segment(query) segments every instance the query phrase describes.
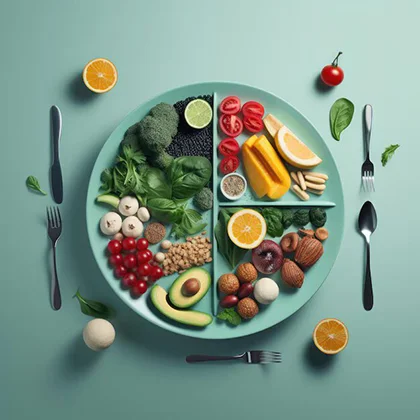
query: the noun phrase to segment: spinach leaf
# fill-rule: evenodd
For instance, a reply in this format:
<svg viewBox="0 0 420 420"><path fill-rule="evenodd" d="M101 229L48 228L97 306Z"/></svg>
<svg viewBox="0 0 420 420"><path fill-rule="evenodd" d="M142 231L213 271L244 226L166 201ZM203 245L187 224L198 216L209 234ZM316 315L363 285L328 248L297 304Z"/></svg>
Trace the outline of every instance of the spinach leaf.
<svg viewBox="0 0 420 420"><path fill-rule="evenodd" d="M212 166L210 162L207 158L198 156L186 156L177 158L173 161L169 170L169 179L172 186L172 197L178 199L185 199L193 197L198 192L210 181L212 170Z"/></svg>
<svg viewBox="0 0 420 420"><path fill-rule="evenodd" d="M282 212L282 222L284 229L287 229L292 225L293 221L293 211L289 209L283 209Z"/></svg>
<svg viewBox="0 0 420 420"><path fill-rule="evenodd" d="M110 307L100 302L95 301L87 299L82 297L78 289L76 293L73 297L75 297L78 299L82 313L97 318L102 318L106 319L110 318L114 315L115 311Z"/></svg>
<svg viewBox="0 0 420 420"><path fill-rule="evenodd" d="M47 193L41 189L39 182L37 178L33 176L28 176L26 180L26 184L28 188L33 190L34 191L38 192L43 195L47 195Z"/></svg>
<svg viewBox="0 0 420 420"><path fill-rule="evenodd" d="M393 156L395 152L400 146L399 144L394 144L396 145L391 145L385 148L385 149L381 156L381 161L383 168L387 164L389 159Z"/></svg>
<svg viewBox="0 0 420 420"><path fill-rule="evenodd" d="M171 233L178 239L189 235L193 235L203 230L207 225L207 224L202 221L202 215L195 210L191 209L186 209L183 214L181 219L179 223L174 223L172 229Z"/></svg>
<svg viewBox="0 0 420 420"><path fill-rule="evenodd" d="M277 208L262 208L262 214L267 224L267 232L269 236L274 237L279 237L283 235L284 228L282 223L283 217L282 211Z"/></svg>
<svg viewBox="0 0 420 420"><path fill-rule="evenodd" d="M154 198L149 200L147 205L153 217L162 222L167 223L176 223L180 221L185 211L185 204L178 203L173 200L165 198Z"/></svg>
<svg viewBox="0 0 420 420"><path fill-rule="evenodd" d="M340 140L340 136L342 132L349 126L352 120L354 112L354 104L349 100L345 98L341 98L336 100L331 108L330 113L330 124L332 136L338 141Z"/></svg>
<svg viewBox="0 0 420 420"><path fill-rule="evenodd" d="M163 171L157 168L153 168L149 167L151 168L147 168L145 176L145 184L144 186L147 198L147 199L158 198L165 198L170 199L172 196L171 186L166 179L165 175Z"/></svg>

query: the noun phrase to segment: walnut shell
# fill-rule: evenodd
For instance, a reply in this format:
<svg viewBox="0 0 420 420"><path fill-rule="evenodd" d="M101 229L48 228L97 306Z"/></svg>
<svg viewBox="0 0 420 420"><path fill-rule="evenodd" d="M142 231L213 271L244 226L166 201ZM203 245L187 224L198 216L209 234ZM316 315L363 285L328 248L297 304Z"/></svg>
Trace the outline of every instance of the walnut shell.
<svg viewBox="0 0 420 420"><path fill-rule="evenodd" d="M289 259L285 259L281 271L281 275L284 282L291 287L297 288L301 288L304 280L304 274L297 264Z"/></svg>
<svg viewBox="0 0 420 420"><path fill-rule="evenodd" d="M236 271L236 274L238 278L241 283L247 283L252 282L256 280L258 276L258 273L255 267L252 263L243 263L238 266L238 267Z"/></svg>
<svg viewBox="0 0 420 420"><path fill-rule="evenodd" d="M238 290L240 286L239 280L238 279L236 275L229 273L228 274L224 274L220 277L218 281L218 285L219 291L223 293L228 295L235 294Z"/></svg>
<svg viewBox="0 0 420 420"><path fill-rule="evenodd" d="M248 297L247 297L240 300L237 305L237 311L240 316L244 319L252 319L254 316L258 314L259 310L257 303L252 299Z"/></svg>
<svg viewBox="0 0 420 420"><path fill-rule="evenodd" d="M305 236L299 243L296 251L295 258L296 263L300 265L302 268L306 268L310 267L316 263L320 258L323 254L324 250L321 242L313 237L309 236Z"/></svg>

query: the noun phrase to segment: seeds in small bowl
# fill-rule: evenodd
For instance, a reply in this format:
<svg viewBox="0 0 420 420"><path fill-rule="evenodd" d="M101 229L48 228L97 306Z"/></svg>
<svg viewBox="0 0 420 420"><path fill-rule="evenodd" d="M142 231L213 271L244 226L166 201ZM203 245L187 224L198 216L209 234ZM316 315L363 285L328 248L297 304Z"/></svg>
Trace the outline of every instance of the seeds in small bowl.
<svg viewBox="0 0 420 420"><path fill-rule="evenodd" d="M244 194L247 187L247 182L245 178L241 175L237 173L228 174L222 178L221 185L220 187L223 195L230 200L238 200Z"/></svg>

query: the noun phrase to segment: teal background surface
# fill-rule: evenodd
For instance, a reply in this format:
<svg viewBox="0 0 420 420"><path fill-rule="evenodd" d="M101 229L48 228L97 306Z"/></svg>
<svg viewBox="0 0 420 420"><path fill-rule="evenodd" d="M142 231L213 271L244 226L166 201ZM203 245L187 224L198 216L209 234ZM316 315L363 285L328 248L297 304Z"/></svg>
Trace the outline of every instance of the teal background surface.
<svg viewBox="0 0 420 420"><path fill-rule="evenodd" d="M416 1L268 1L262 2L204 1L16 1L0 4L0 37L2 92L0 101L1 145L1 221L0 392L0 418L7 420L96 418L159 419L267 418L418 419L419 334L418 227L418 181L415 169L420 149L417 139L419 82L417 78L420 3ZM229 80L257 86L279 95L308 117L326 140L340 170L345 196L346 220L343 246L332 272L316 296L292 318L260 334L231 341L212 342L178 336L151 325L124 306L102 278L88 245L85 223L85 199L90 171L103 142L127 113L151 97L173 87L208 80ZM51 200L27 192L23 181L31 173L47 188L50 153L48 109L54 103L63 111L62 159L65 190L62 212L65 225L58 260L64 308L55 314L49 306L49 252L44 213ZM72 297L78 287L84 295L112 304L117 310L115 344L100 355L87 350L80 337L87 320ZM370 314L362 308L363 242L354 225L360 208L369 197L378 209L379 226L372 243L372 268L376 303ZM187 365L183 360L188 353L234 353L253 348L281 350L285 360L280 366L216 365ZM316 322L325 317L338 317L350 330L349 347L336 358L321 357L311 346L311 334ZM84 63L99 55L112 59L119 71L119 82L112 92L99 96L90 95L79 82ZM360 192L360 168L363 158L361 110L369 102L374 108L372 151L376 172L376 194L368 196ZM357 106L354 120L338 143L329 136L328 111L335 98L346 96ZM338 50L345 52L340 61L345 71L344 84L327 92L317 89L315 79L321 68L333 59ZM386 168L380 167L380 155L385 146L397 142L402 145Z"/></svg>

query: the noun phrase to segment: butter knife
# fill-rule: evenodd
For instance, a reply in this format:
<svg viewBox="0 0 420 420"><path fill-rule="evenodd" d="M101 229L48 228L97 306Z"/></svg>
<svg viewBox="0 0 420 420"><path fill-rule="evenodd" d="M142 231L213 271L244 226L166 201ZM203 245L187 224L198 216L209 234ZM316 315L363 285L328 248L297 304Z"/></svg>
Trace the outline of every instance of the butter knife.
<svg viewBox="0 0 420 420"><path fill-rule="evenodd" d="M51 169L51 178L52 194L54 199L57 204L61 204L63 200L63 185L62 174L59 156L59 144L61 136L62 126L62 116L60 110L57 106L53 105L50 110L51 122L51 129L53 152L53 163Z"/></svg>

